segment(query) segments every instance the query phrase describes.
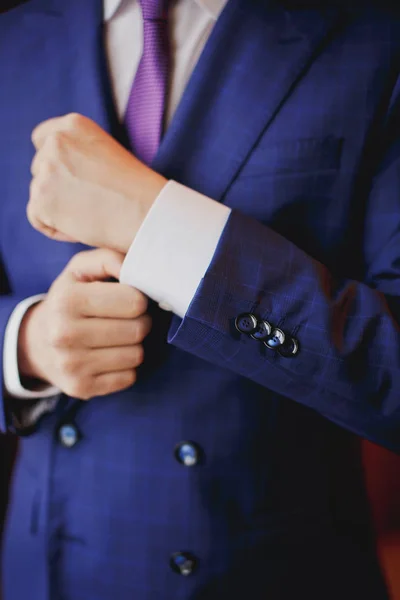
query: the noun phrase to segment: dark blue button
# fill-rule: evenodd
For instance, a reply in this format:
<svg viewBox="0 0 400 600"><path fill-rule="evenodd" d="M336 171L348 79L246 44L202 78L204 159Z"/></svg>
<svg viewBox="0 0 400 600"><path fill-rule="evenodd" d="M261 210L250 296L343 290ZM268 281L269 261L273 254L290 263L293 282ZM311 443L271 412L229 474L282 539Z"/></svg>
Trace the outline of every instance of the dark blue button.
<svg viewBox="0 0 400 600"><path fill-rule="evenodd" d="M73 424L64 424L59 427L58 433L58 437L60 442L62 446L69 449L74 447L79 441L81 437L78 428Z"/></svg>
<svg viewBox="0 0 400 600"><path fill-rule="evenodd" d="M284 344L285 340L285 335L283 331L277 328L275 328L271 333L269 337L264 343L268 349L276 350Z"/></svg>
<svg viewBox="0 0 400 600"><path fill-rule="evenodd" d="M250 313L242 313L236 318L235 323L236 328L240 333L251 334L256 330L258 322L256 317Z"/></svg>
<svg viewBox="0 0 400 600"><path fill-rule="evenodd" d="M263 341L267 339L270 335L272 330L272 326L271 325L268 321L263 320L259 320L257 324L257 328L256 329L251 335L251 337L255 340L259 341Z"/></svg>
<svg viewBox="0 0 400 600"><path fill-rule="evenodd" d="M185 552L177 552L172 555L170 561L170 565L173 571L179 574L184 576L188 576L192 574L197 566L197 560L191 553Z"/></svg>
<svg viewBox="0 0 400 600"><path fill-rule="evenodd" d="M282 346L278 348L278 351L281 356L285 358L290 358L296 356L299 350L299 345L298 341L294 338L287 338Z"/></svg>
<svg viewBox="0 0 400 600"><path fill-rule="evenodd" d="M191 467L195 466L199 463L201 455L201 451L198 445L192 442L184 441L177 445L175 449L175 456L178 461L183 465L187 467Z"/></svg>

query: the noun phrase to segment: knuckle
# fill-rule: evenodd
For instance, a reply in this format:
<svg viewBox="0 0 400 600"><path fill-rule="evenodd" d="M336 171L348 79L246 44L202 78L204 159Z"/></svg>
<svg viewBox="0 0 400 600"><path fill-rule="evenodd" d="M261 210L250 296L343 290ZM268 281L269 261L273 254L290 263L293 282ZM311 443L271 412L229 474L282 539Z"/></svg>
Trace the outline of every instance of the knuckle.
<svg viewBox="0 0 400 600"><path fill-rule="evenodd" d="M31 162L30 171L32 176L36 175L39 169L40 158L38 153L37 152Z"/></svg>
<svg viewBox="0 0 400 600"><path fill-rule="evenodd" d="M144 361L144 349L142 345L139 345L135 347L135 354L134 365L137 366L141 365Z"/></svg>
<svg viewBox="0 0 400 600"><path fill-rule="evenodd" d="M146 296L140 292L137 292L138 295L137 300L137 309L139 314L143 314L147 311L148 305L148 300Z"/></svg>
<svg viewBox="0 0 400 600"><path fill-rule="evenodd" d="M132 290L133 292L132 297L131 295L130 314L131 318L135 318L145 313L147 309L148 303L147 298L140 292L136 290Z"/></svg>
<svg viewBox="0 0 400 600"><path fill-rule="evenodd" d="M92 399L93 398L95 394L92 392L92 393L87 389L89 388L84 388L84 390L76 396L78 398L84 401L88 401Z"/></svg>
<svg viewBox="0 0 400 600"><path fill-rule="evenodd" d="M66 391L69 396L79 399L87 401L93 397L93 395L90 384L88 381L76 379L70 379L66 385Z"/></svg>
<svg viewBox="0 0 400 600"><path fill-rule="evenodd" d="M133 322L133 338L136 343L142 342L147 337L151 330L152 321L150 316L148 315L138 319Z"/></svg>
<svg viewBox="0 0 400 600"><path fill-rule="evenodd" d="M36 175L32 177L32 178L29 185L29 196L32 200L32 198L36 198L38 195L38 175Z"/></svg>
<svg viewBox="0 0 400 600"><path fill-rule="evenodd" d="M45 182L47 186L50 186L52 178L53 178L57 171L57 166L54 160L50 159L43 161L42 165L40 167L40 173L41 179Z"/></svg>
<svg viewBox="0 0 400 600"><path fill-rule="evenodd" d="M41 173L35 176L30 185L30 194L31 198L37 201L47 196L51 191L51 184L48 178L43 175L43 171Z"/></svg>
<svg viewBox="0 0 400 600"><path fill-rule="evenodd" d="M60 131L56 131L51 138L53 142L55 145L62 144L66 141L68 137L66 132L62 130L58 130Z"/></svg>
<svg viewBox="0 0 400 600"><path fill-rule="evenodd" d="M71 129L75 129L81 127L83 124L85 120L84 116L78 113L74 112L71 113L66 116L66 123L67 127Z"/></svg>
<svg viewBox="0 0 400 600"><path fill-rule="evenodd" d="M73 333L70 328L66 323L61 320L56 319L49 331L50 340L52 346L59 349L68 348L73 344Z"/></svg>
<svg viewBox="0 0 400 600"><path fill-rule="evenodd" d="M68 268L72 270L81 267L86 264L95 250L85 250L87 251L82 251L74 255L70 260L67 267Z"/></svg>
<svg viewBox="0 0 400 600"><path fill-rule="evenodd" d="M140 322L140 341L143 341L149 334L151 330L152 326L152 320L150 316L148 315L144 315Z"/></svg>
<svg viewBox="0 0 400 600"><path fill-rule="evenodd" d="M58 156L64 147L67 140L67 134L63 131L58 131L48 138L48 149L52 156Z"/></svg>
<svg viewBox="0 0 400 600"><path fill-rule="evenodd" d="M82 255L86 253L85 252L81 252L76 254L69 260L65 270L68 271L73 271L78 268L79 268L83 260L83 256Z"/></svg>
<svg viewBox="0 0 400 600"><path fill-rule="evenodd" d="M37 175L35 176L33 176L30 182L29 187L29 192L30 198L35 197L37 194L37 183L38 179Z"/></svg>
<svg viewBox="0 0 400 600"><path fill-rule="evenodd" d="M33 130L31 134L31 140L34 145L36 145L38 141L39 135L40 126L38 124Z"/></svg>
<svg viewBox="0 0 400 600"><path fill-rule="evenodd" d="M80 362L70 354L66 352L66 354L59 356L59 367L63 374L70 376L74 378L78 375L81 368Z"/></svg>
<svg viewBox="0 0 400 600"><path fill-rule="evenodd" d="M61 314L61 315L65 314L72 313L77 301L75 290L65 287L53 294L52 301L54 311L57 315Z"/></svg>
<svg viewBox="0 0 400 600"><path fill-rule="evenodd" d="M127 377L127 387L131 387L132 386L136 383L137 379L137 372L136 370L132 370L126 377Z"/></svg>
<svg viewBox="0 0 400 600"><path fill-rule="evenodd" d="M137 315L136 304L135 296L133 295L131 295L129 299L128 312L128 318L133 319L135 319Z"/></svg>
<svg viewBox="0 0 400 600"><path fill-rule="evenodd" d="M136 381L136 371L132 369L132 371L115 375L112 379L111 383L114 390L122 390L131 387Z"/></svg>
<svg viewBox="0 0 400 600"><path fill-rule="evenodd" d="M30 183L29 187L29 191L30 203L35 199L38 194L37 193L37 177L33 177Z"/></svg>
<svg viewBox="0 0 400 600"><path fill-rule="evenodd" d="M30 198L30 199L27 205L26 212L27 218L29 222L33 225L36 221L36 210L34 204L34 200L32 197L32 192Z"/></svg>

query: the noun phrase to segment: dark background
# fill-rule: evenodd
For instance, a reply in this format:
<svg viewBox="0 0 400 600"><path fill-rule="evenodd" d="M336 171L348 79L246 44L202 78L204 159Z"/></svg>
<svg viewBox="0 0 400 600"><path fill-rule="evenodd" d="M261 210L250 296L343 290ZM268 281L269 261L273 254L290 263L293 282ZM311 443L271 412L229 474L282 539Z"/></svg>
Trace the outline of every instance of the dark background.
<svg viewBox="0 0 400 600"><path fill-rule="evenodd" d="M18 4L22 4L22 3L27 0L18 1L14 0L15 1L9 0L0 0L0 13L3 12L4 12L18 5Z"/></svg>

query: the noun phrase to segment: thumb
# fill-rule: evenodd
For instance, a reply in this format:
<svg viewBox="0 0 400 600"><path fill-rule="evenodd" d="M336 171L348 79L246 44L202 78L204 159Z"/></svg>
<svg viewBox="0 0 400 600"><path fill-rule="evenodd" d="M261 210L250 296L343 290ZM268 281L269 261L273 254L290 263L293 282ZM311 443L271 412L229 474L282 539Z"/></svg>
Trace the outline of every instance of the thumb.
<svg viewBox="0 0 400 600"><path fill-rule="evenodd" d="M65 270L65 275L71 277L74 281L83 282L89 282L107 280L111 278L119 279L121 269L125 256L115 251L104 249L95 249L76 254L70 261Z"/></svg>

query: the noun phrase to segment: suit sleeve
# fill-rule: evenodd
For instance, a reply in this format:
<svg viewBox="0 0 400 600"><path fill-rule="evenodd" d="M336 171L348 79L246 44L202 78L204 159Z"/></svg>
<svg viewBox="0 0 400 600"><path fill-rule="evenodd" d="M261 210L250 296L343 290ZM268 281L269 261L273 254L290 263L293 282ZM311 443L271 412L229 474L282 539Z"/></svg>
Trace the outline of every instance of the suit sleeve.
<svg viewBox="0 0 400 600"><path fill-rule="evenodd" d="M24 299L11 294L5 270L0 257L0 431L4 433L8 428L9 420L7 404L4 381L3 365L4 342L7 324L11 315L18 304L18 303Z"/></svg>
<svg viewBox="0 0 400 600"><path fill-rule="evenodd" d="M361 436L400 453L400 128L398 95L387 118L379 144L381 148L365 211L361 218L364 229L363 257L365 268L362 282L335 276L322 264L266 226L234 210L228 221L211 262L183 319L175 318L168 340L179 348L244 376L271 390L314 409L334 422ZM292 358L285 358L249 336L235 331L235 318L242 313L252 313L261 319L265 319L299 341L299 352Z"/></svg>
<svg viewBox="0 0 400 600"><path fill-rule="evenodd" d="M54 409L57 403L57 397L53 395L51 398L41 399L41 395L39 391L37 397L18 399L12 397L7 393L4 378L4 371L3 366L5 363L4 359L5 341L7 326L13 313L18 305L26 299L11 293L8 283L5 271L0 258L0 432L5 432L9 431L23 435L26 435L32 431L41 417Z"/></svg>

